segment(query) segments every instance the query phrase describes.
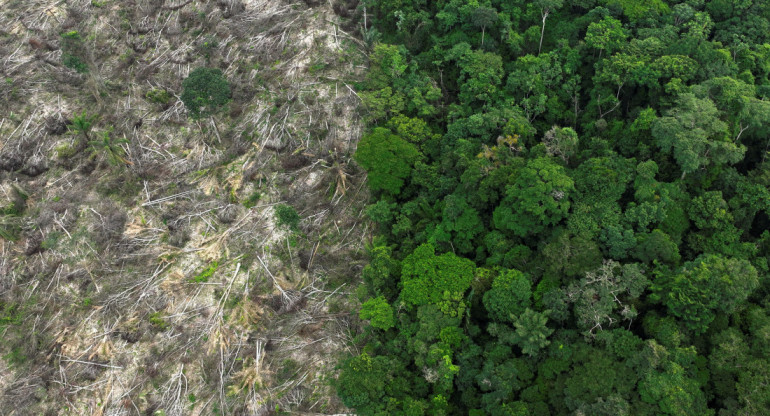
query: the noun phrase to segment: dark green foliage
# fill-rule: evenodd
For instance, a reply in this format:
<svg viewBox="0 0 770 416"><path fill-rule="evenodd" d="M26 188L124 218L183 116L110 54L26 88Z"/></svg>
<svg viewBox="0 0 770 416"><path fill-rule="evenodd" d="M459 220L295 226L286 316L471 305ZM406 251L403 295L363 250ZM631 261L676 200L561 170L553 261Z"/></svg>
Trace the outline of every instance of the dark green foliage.
<svg viewBox="0 0 770 416"><path fill-rule="evenodd" d="M228 82L220 69L216 68L199 67L192 71L182 83L183 90L180 97L188 111L191 118L195 120L215 115L223 110L225 105L230 101L231 95L231 90Z"/></svg>
<svg viewBox="0 0 770 416"><path fill-rule="evenodd" d="M734 143L727 135L728 125L718 118L717 108L709 98L700 98L688 93L678 96L677 106L667 112L666 116L655 121L652 128L652 133L658 145L664 152L671 153L680 166L683 174L690 173L703 166L713 164L736 163L742 159L746 150L744 146Z"/></svg>
<svg viewBox="0 0 770 416"><path fill-rule="evenodd" d="M539 313L527 308L523 313L516 317L514 322L515 332L512 338L513 342L520 347L523 353L531 356L536 354L539 350L547 346L550 342L546 338L554 331L546 326L547 318L544 313Z"/></svg>
<svg viewBox="0 0 770 416"><path fill-rule="evenodd" d="M605 52L610 53L622 46L625 41L627 36L621 22L609 16L605 16L600 22L593 22L588 26L585 39L587 45L600 51L600 54Z"/></svg>
<svg viewBox="0 0 770 416"><path fill-rule="evenodd" d="M455 247L460 253L467 254L475 251L474 239L484 231L484 227L478 212L468 204L465 198L449 195L444 199L443 222L437 226L434 236L437 242L452 242Z"/></svg>
<svg viewBox="0 0 770 416"><path fill-rule="evenodd" d="M72 123L68 125L68 129L75 135L81 134L86 138L86 142L90 141L90 133L93 126L98 119L98 115L90 115L90 117L84 109L80 115L75 115L72 120Z"/></svg>
<svg viewBox="0 0 770 416"><path fill-rule="evenodd" d="M257 202L258 202L262 195L260 191L255 191L249 195L242 203L243 203L244 207L249 208L256 206Z"/></svg>
<svg viewBox="0 0 770 416"><path fill-rule="evenodd" d="M567 215L570 205L570 195L574 188L574 182L566 173L563 167L546 158L539 158L531 161L523 168L517 174L511 185L506 187L505 198L500 206L496 208L493 217L496 228L507 231L521 237L542 232L547 226L556 224Z"/></svg>
<svg viewBox="0 0 770 416"><path fill-rule="evenodd" d="M516 270L505 270L493 280L492 287L483 295L483 303L491 319L501 322L507 322L511 323L515 321L518 315L530 306L531 298L531 283L527 277L522 273Z"/></svg>
<svg viewBox="0 0 770 416"><path fill-rule="evenodd" d="M0 330L1 328L4 332L8 326L17 326L22 324L24 316L23 305L16 303L10 303L0 302Z"/></svg>
<svg viewBox="0 0 770 416"><path fill-rule="evenodd" d="M456 59L460 70L460 96L462 101L469 103L478 101L483 102L488 102L495 98L500 84L502 80L502 62L499 56L495 54L479 51L473 51L467 43L460 43L453 48L448 54L448 58L452 59Z"/></svg>
<svg viewBox="0 0 770 416"><path fill-rule="evenodd" d="M343 364L338 388L344 401L362 415L752 415L769 414L770 330L770 161L770 6L767 1L633 0L441 1L365 1L368 17L384 43L373 45L367 77L359 86L369 130L360 141L356 159L367 172L374 199L366 212L380 233L370 248L370 264L363 269L362 318L372 321L360 340L366 353Z"/></svg>
<svg viewBox="0 0 770 416"><path fill-rule="evenodd" d="M671 264L679 263L680 257L676 243L672 241L670 237L659 229L655 229L650 234L643 234L637 237L637 245L633 252L633 256L642 261L649 263L655 260Z"/></svg>
<svg viewBox="0 0 770 416"><path fill-rule="evenodd" d="M682 320L691 329L697 333L705 332L718 312L730 314L738 307L758 285L758 272L747 260L731 259L716 255L703 255L694 261L686 263L678 272L661 272L655 280L652 288L656 298L666 305L672 314Z"/></svg>
<svg viewBox="0 0 770 416"><path fill-rule="evenodd" d="M388 299L394 299L397 295L397 285L400 275L400 264L392 258L392 248L385 245L382 240L376 239L373 245L369 248L370 262L364 269L362 273L363 280L367 287L369 293L376 296L384 296Z"/></svg>
<svg viewBox="0 0 770 416"><path fill-rule="evenodd" d="M172 98L168 91L164 89L151 89L145 94L145 98L149 101L164 106L168 104Z"/></svg>
<svg viewBox="0 0 770 416"><path fill-rule="evenodd" d="M275 206L275 215L277 222L277 226L285 227L293 231L297 231L300 219L300 218L296 210L292 207L288 205L284 204L280 204Z"/></svg>
<svg viewBox="0 0 770 416"><path fill-rule="evenodd" d="M110 164L115 166L132 164L124 158L125 154L124 148L119 145L130 142L126 139L114 139L111 137L112 127L108 130L101 133L101 137L97 140L92 140L88 142L88 144L94 154L102 153L107 159Z"/></svg>
<svg viewBox="0 0 770 416"><path fill-rule="evenodd" d="M364 412L374 415L379 408L384 407L382 399L386 392L388 377L388 366L384 357L371 357L365 353L359 356L348 360L343 366L343 372L336 382L337 390L345 405L359 409Z"/></svg>
<svg viewBox="0 0 770 416"><path fill-rule="evenodd" d="M80 34L78 31L72 31L61 34L62 65L72 69L80 73L87 73L89 69L85 61L86 53L86 47Z"/></svg>

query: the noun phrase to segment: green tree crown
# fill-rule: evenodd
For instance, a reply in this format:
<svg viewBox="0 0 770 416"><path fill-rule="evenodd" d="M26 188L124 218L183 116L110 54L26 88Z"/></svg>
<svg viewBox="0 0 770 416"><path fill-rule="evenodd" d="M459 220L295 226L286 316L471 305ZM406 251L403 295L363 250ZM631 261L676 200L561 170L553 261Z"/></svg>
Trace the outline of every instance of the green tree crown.
<svg viewBox="0 0 770 416"><path fill-rule="evenodd" d="M180 97L188 111L191 118L197 120L206 117L212 116L221 111L230 100L231 96L231 91L230 86L220 69L212 68L200 67L191 72L187 78L182 82L183 90L181 97Z"/></svg>

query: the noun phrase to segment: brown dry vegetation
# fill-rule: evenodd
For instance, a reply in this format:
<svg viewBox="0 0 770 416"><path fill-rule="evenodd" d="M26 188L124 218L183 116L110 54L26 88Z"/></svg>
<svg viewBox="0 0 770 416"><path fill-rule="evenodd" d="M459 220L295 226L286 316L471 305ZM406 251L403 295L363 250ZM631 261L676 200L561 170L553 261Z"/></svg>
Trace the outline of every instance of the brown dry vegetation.
<svg viewBox="0 0 770 416"><path fill-rule="evenodd" d="M364 174L352 165L351 156L361 132L356 95L349 82L358 79L365 63L361 42L351 36L353 25L341 26L341 15L352 15L356 2L303 2L255 0L184 1L160 0L96 1L5 0L0 11L0 317L0 415L75 415L300 414L329 414L343 410L329 386L337 355L351 348L351 294L364 259ZM181 82L193 68L202 66L220 67L232 86L232 102L213 127L209 121L191 122L180 100ZM82 111L97 117L89 135L100 138L108 131L121 160L112 164L107 147L89 146L70 124ZM76 53L89 70L83 74L63 65L62 33L77 31L83 43ZM296 231L277 224L274 209L281 204L292 206L301 219Z"/></svg>

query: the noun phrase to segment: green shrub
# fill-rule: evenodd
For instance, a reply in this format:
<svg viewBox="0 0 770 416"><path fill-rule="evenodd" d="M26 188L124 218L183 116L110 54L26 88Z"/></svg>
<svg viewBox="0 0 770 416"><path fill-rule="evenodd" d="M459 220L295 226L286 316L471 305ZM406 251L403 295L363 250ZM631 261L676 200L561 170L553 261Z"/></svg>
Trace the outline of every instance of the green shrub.
<svg viewBox="0 0 770 416"><path fill-rule="evenodd" d="M23 321L23 311L19 304L7 304L3 302L0 302L0 332L4 331L8 326L16 326L20 325Z"/></svg>
<svg viewBox="0 0 770 416"><path fill-rule="evenodd" d="M67 67L73 69L79 73L87 73L88 69L87 65L78 57L70 54L64 53L62 56L62 64Z"/></svg>
<svg viewBox="0 0 770 416"><path fill-rule="evenodd" d="M14 348L7 354L2 357L5 361L6 360L11 367L17 367L23 364L27 361L28 357L25 355L20 347Z"/></svg>
<svg viewBox="0 0 770 416"><path fill-rule="evenodd" d="M0 215L14 216L19 216L23 213L24 207L15 202L13 202L7 206L0 208Z"/></svg>
<svg viewBox="0 0 770 416"><path fill-rule="evenodd" d="M244 207L249 208L251 208L255 206L257 202L261 197L261 193L259 191L255 191L244 200L243 203Z"/></svg>
<svg viewBox="0 0 770 416"><path fill-rule="evenodd" d="M395 324L395 320L393 310L384 297L380 296L380 297L370 299L364 302L359 313L361 319L370 320L371 326L377 328L385 330L392 328Z"/></svg>
<svg viewBox="0 0 770 416"><path fill-rule="evenodd" d="M57 158L65 160L74 157L78 153L76 148L68 144L66 144L56 147Z"/></svg>
<svg viewBox="0 0 770 416"><path fill-rule="evenodd" d="M168 329L169 325L163 318L161 312L155 312L149 315L149 321L152 326L161 331Z"/></svg>
<svg viewBox="0 0 770 416"><path fill-rule="evenodd" d="M45 250L55 249L59 245L59 241L63 234L59 232L54 231L49 233L41 244L41 248Z"/></svg>
<svg viewBox="0 0 770 416"><path fill-rule="evenodd" d="M9 241L14 242L19 240L21 232L21 229L15 224L5 224L0 221L0 238Z"/></svg>
<svg viewBox="0 0 770 416"><path fill-rule="evenodd" d="M275 207L275 213L277 221L278 226L284 226L292 230L297 231L300 218L298 214L294 208L288 205L284 204L280 204Z"/></svg>
<svg viewBox="0 0 770 416"><path fill-rule="evenodd" d="M328 65L324 62L323 61L319 61L314 63L308 67L308 72L312 75L316 75L316 74L321 72L326 69Z"/></svg>
<svg viewBox="0 0 770 416"><path fill-rule="evenodd" d="M88 67L84 60L85 58L85 46L83 40L78 31L69 31L71 32L62 33L61 36L62 64L67 67L73 69L79 73L88 73Z"/></svg>
<svg viewBox="0 0 770 416"><path fill-rule="evenodd" d="M145 97L149 102L162 105L164 106L168 104L171 100L171 96L167 90L163 89L156 89L154 88L146 93Z"/></svg>
<svg viewBox="0 0 770 416"><path fill-rule="evenodd" d="M197 46L198 52L208 60L211 58L212 53L219 45L218 39L214 36L206 36Z"/></svg>
<svg viewBox="0 0 770 416"><path fill-rule="evenodd" d="M220 69L212 68L200 67L191 72L187 78L182 82L183 91L180 97L188 111L191 118L195 120L214 115L222 110L226 104L230 101L231 93L230 86Z"/></svg>

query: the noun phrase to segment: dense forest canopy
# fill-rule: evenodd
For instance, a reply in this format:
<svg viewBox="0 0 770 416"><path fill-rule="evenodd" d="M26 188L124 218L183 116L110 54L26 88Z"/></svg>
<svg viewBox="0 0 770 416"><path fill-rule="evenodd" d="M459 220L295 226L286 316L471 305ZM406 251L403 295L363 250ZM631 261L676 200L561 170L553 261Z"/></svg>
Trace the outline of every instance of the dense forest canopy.
<svg viewBox="0 0 770 416"><path fill-rule="evenodd" d="M370 323L360 335L361 351L343 363L336 385L342 401L362 415L770 415L770 159L770 2L759 0L534 0L366 0L365 39L373 39L369 74L359 88L371 128L359 144L356 159L367 172L374 199L366 212L380 233L370 246L371 263L363 270L361 318Z"/></svg>

